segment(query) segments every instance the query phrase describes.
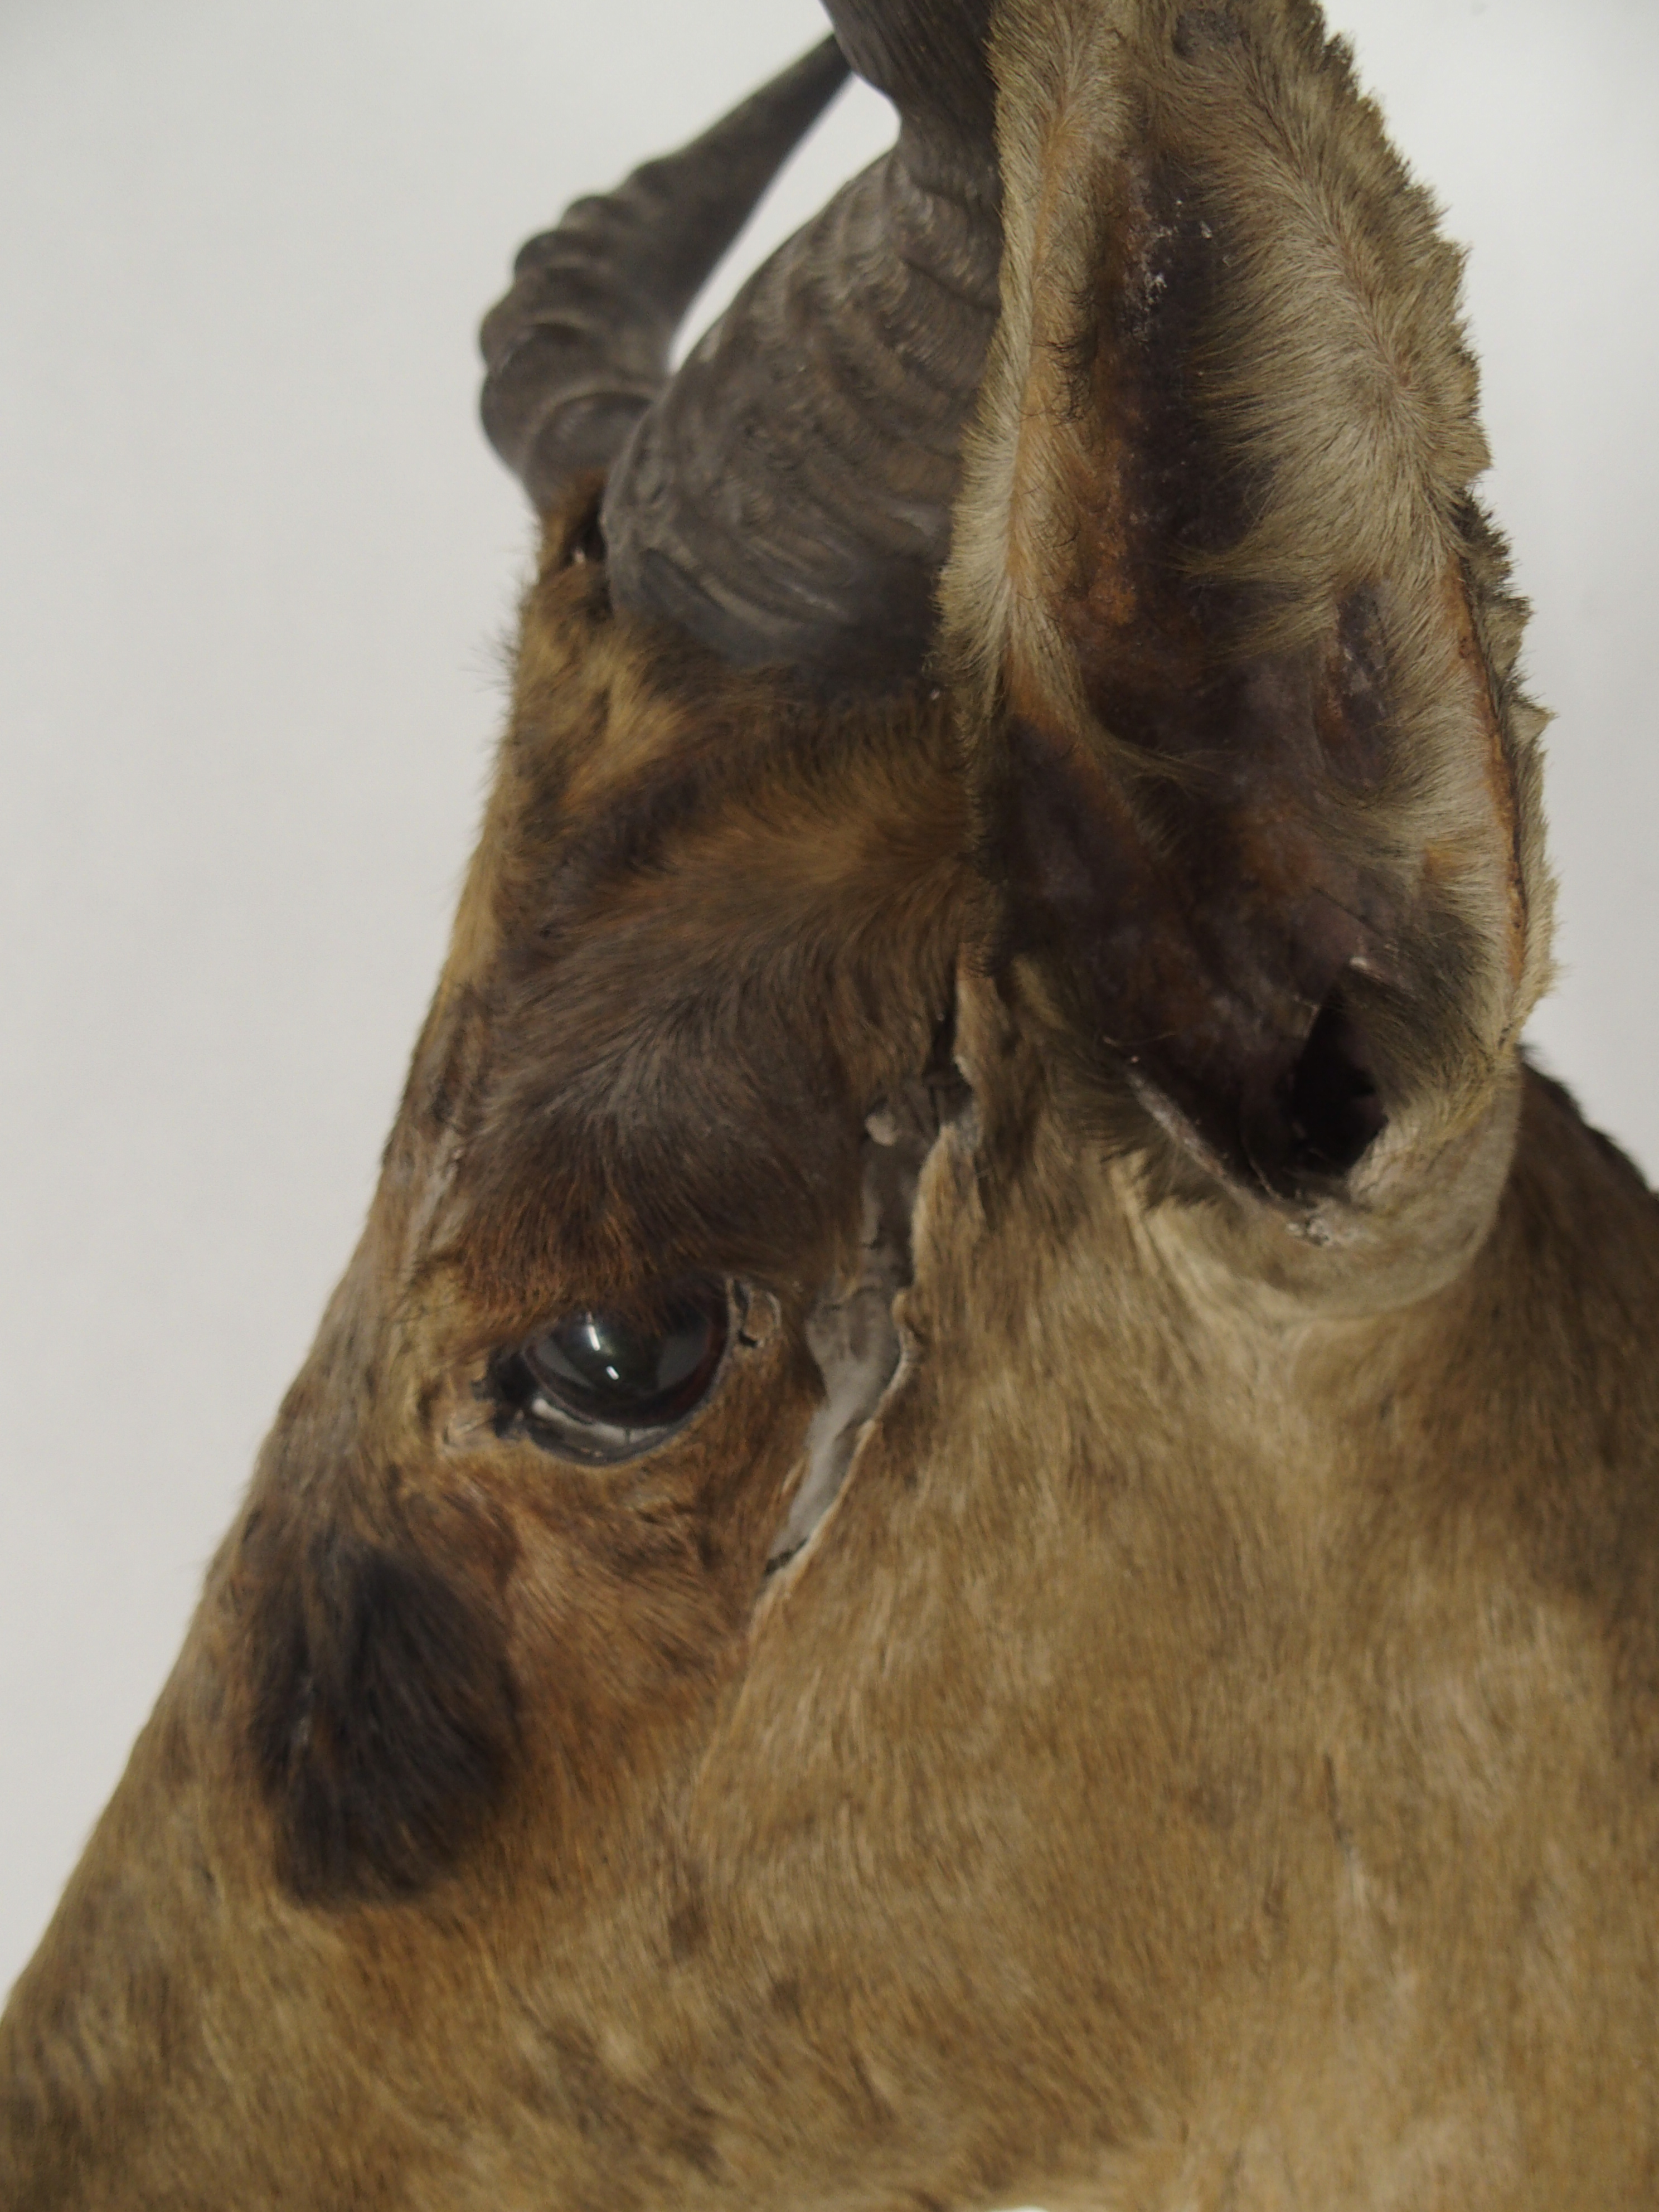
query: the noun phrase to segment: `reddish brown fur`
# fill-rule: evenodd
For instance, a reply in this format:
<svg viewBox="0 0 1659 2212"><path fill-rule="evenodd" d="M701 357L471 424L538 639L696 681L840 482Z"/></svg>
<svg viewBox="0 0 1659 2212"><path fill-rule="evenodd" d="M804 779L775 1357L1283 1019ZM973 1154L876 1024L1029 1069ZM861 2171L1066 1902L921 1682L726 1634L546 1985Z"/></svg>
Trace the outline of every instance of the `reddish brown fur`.
<svg viewBox="0 0 1659 2212"><path fill-rule="evenodd" d="M1176 11L1152 0L1010 0L997 32L1010 247L1003 319L945 594L953 687L854 712L803 706L781 674L740 674L613 610L579 487L526 602L514 709L479 850L366 1232L214 1570L179 1666L1 2029L0 2158L8 2211L720 2207L1286 2212L1297 2206L1621 2212L1659 2191L1659 1207L1632 1170L1518 1055L1517 1032L1548 963L1535 756L1499 549L1466 496L1480 449L1445 249L1300 0ZM564 1312L634 1299L684 1271L741 1280L736 1340L706 1406L652 1452L611 1468L563 1459L493 1412L491 1360ZM896 1317L904 1352L825 1520L787 1565L774 1551L823 1389L808 1322L860 1254L861 1182L882 1120L949 1044L965 1091L923 1166ZM1145 383L1119 341L1136 231L1101 232L1173 159L1205 160L1237 268L1311 267L1312 329L1291 396L1261 394L1250 319L1194 239L1202 312L1165 328ZM1292 466L1297 422L1319 447L1355 374L1377 404L1346 537ZM1369 1070L1382 1131L1347 1161L1284 1141L1343 1067ZM1257 503L1183 486L1185 423L1197 451L1260 463ZM1232 396L1188 407L1199 367Z"/></svg>

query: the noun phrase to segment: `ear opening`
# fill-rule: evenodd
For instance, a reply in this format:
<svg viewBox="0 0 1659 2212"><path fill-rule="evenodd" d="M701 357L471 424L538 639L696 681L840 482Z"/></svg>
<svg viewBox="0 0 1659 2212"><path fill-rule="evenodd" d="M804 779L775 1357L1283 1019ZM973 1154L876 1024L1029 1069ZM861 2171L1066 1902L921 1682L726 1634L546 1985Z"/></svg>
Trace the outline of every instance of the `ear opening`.
<svg viewBox="0 0 1659 2212"><path fill-rule="evenodd" d="M1290 1073L1282 1103L1290 1170L1297 1182L1310 1185L1322 1176L1340 1178L1349 1175L1388 1121L1364 1036L1340 983L1327 999Z"/></svg>

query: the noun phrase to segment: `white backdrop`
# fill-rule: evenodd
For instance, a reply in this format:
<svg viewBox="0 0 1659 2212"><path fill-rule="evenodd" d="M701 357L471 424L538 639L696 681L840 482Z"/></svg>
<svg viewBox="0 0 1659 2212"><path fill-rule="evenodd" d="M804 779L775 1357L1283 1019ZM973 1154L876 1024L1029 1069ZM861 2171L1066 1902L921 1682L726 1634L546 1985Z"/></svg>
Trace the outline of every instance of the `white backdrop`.
<svg viewBox="0 0 1659 2212"><path fill-rule="evenodd" d="M815 0L4 0L0 30L0 1989L22 1963L173 1657L204 1564L356 1230L441 949L501 709L501 646L531 541L520 496L476 431L473 330L522 238L645 155L678 143L822 31ZM1659 929L1659 766L1641 679L1659 497L1648 403L1659 327L1659 14L1648 0L1338 0L1399 138L1473 246L1469 293L1498 464L1489 489L1538 610L1529 659L1535 690L1557 709L1551 787L1565 977L1535 1035L1598 1121L1659 1170L1651 974ZM856 88L801 155L738 257L746 267L887 138L882 103Z"/></svg>

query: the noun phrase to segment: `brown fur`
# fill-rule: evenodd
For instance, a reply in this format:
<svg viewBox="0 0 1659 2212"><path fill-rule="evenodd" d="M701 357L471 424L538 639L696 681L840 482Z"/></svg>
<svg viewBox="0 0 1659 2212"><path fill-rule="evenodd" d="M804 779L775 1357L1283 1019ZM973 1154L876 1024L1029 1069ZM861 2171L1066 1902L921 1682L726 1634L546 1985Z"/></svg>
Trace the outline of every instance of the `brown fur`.
<svg viewBox="0 0 1659 2212"><path fill-rule="evenodd" d="M777 2207L1288 2212L1296 2206L1623 2212L1659 2185L1659 1211L1631 1169L1517 1054L1548 954L1532 714L1514 688L1518 617L1468 485L1481 456L1448 253L1309 9L1282 0L1176 11L1147 0L1009 0L997 33L1009 246L1002 324L945 590L952 689L838 714L615 612L580 487L527 599L513 716L483 833L367 1230L218 1560L176 1673L1 2029L0 2193L10 2212ZM687 1269L743 1282L742 1325L708 1404L654 1451L611 1468L565 1460L491 1415L491 1360L564 1312L633 1300ZM948 1048L967 1088L925 1160L896 1315L904 1352L835 1503L798 1558L767 1572L823 1388L808 1337L815 1300L859 1267L862 1182L884 1114Z"/></svg>

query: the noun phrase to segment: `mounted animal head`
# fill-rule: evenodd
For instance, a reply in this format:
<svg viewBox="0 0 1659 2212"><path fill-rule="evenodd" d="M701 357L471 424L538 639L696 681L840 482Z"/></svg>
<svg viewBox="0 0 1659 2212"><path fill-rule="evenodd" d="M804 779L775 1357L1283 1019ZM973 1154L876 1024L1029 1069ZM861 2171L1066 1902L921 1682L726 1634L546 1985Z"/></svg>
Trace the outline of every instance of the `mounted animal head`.
<svg viewBox="0 0 1659 2212"><path fill-rule="evenodd" d="M1517 1055L1549 959L1534 714L1516 685L1520 614L1472 484L1486 464L1451 251L1304 0L831 0L836 37L698 141L532 240L485 331L485 423L544 520L495 787L367 1229L218 1559L179 1667L6 2022L5 2144L18 2207L1145 2204L1476 2201L1491 2182L1612 2205L1656 2154L1652 2118L1605 2094L1646 2019L1653 1879L1609 1825L1566 1848L1543 1806L1569 1785L1653 1829L1601 1760L1626 1646L1569 1638L1603 1557L1650 1558L1633 1467L1656 1413L1625 1354L1659 1293L1630 1187ZM898 107L897 143L763 268L671 378L669 346L707 272L850 62ZM1544 1433L1613 1470L1579 1522L1536 1472ZM1518 1930L1543 1911L1572 1931L1540 1982ZM1580 1384L1600 1345L1620 1393Z"/></svg>

